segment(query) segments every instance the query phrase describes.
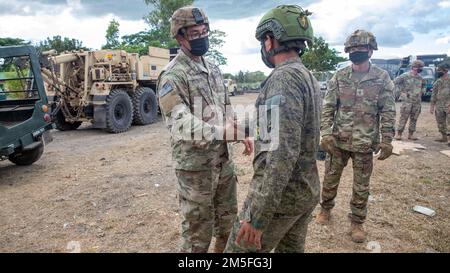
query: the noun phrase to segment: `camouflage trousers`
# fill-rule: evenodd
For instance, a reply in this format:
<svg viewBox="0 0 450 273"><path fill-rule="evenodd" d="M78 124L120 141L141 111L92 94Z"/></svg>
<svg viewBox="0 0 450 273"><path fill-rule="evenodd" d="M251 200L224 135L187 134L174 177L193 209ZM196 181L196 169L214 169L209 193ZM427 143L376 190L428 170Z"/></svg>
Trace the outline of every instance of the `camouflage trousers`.
<svg viewBox="0 0 450 273"><path fill-rule="evenodd" d="M409 118L409 132L413 134L416 130L416 124L419 116L421 112L421 104L419 103L405 103L407 102L403 103L400 109L400 116L397 128L397 131L402 132L404 131L406 124Z"/></svg>
<svg viewBox="0 0 450 273"><path fill-rule="evenodd" d="M231 229L233 221L237 214L237 209L236 186L237 181L232 161L227 161L207 171L198 171L176 170L176 175L178 179L178 184L179 200L183 218L182 223L182 239L181 252L191 253L192 252L203 253L207 252L213 235L217 238L227 238Z"/></svg>
<svg viewBox="0 0 450 273"><path fill-rule="evenodd" d="M450 114L447 107L441 107L437 106L435 110L435 116L438 127L439 132L444 135L450 135Z"/></svg>
<svg viewBox="0 0 450 273"><path fill-rule="evenodd" d="M349 158L352 158L353 166L353 189L352 198L350 203L351 213L348 215L353 222L362 223L365 221L367 214L367 205L369 194L369 185L373 167L373 153L359 153L347 151L336 147L334 155L328 155L325 164L325 175L322 187L321 206L325 209L332 209L335 204L335 200L340 180L344 167L347 165Z"/></svg>

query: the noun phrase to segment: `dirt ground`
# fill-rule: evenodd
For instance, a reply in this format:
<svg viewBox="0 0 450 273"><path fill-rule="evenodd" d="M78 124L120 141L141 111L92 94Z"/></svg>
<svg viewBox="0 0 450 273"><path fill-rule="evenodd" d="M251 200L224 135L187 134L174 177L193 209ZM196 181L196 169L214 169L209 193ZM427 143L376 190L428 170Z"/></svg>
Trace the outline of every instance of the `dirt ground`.
<svg viewBox="0 0 450 273"><path fill-rule="evenodd" d="M163 121L148 126L134 127L126 133L114 135L83 125L79 130L68 132L53 131L54 141L48 145L42 159L30 167L18 167L7 161L0 162L0 252L176 252L178 248L181 218L177 200L176 181L170 154L169 136ZM428 148L423 151L407 151L404 155L392 157L384 161L376 160L372 178L368 217L365 227L368 232L368 241L363 244L352 243L347 233L349 225L347 217L352 186L352 173L351 162L344 172L331 225L325 226L317 225L314 220L310 223L306 246L306 252L450 252L450 158L439 152L450 148L433 140L439 136L434 118L428 111L430 104L424 103L418 126L419 143ZM239 205L245 197L252 174L251 157L242 156L243 146L236 143L234 159L237 166ZM433 209L437 212L433 218L413 212L414 205L422 205ZM233 103L253 104L257 94L249 94L231 98ZM324 163L319 161L319 172L323 178Z"/></svg>

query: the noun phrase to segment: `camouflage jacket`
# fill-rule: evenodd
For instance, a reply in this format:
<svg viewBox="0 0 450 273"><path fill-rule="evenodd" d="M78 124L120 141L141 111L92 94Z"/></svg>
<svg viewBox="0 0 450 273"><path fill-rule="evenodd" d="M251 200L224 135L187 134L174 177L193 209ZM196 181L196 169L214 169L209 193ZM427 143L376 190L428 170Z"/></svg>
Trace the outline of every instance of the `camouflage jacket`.
<svg viewBox="0 0 450 273"><path fill-rule="evenodd" d="M258 123L257 128L260 133L255 139L254 174L243 210L246 220L258 229L265 229L275 213L289 216L304 213L305 207L305 202L310 203L318 200L319 192L319 179L315 157L319 140L319 129L321 100L320 89L316 80L301 62L300 58L286 61L276 67L262 85L261 91L255 105L258 112ZM264 131L270 132L270 137L262 132ZM278 113L278 118L271 118Z"/></svg>
<svg viewBox="0 0 450 273"><path fill-rule="evenodd" d="M421 95L425 92L425 88L426 84L422 77L419 75L413 76L410 71L409 73L405 73L397 77L394 82L400 94L404 93L404 95L400 97L404 103L410 103L421 104Z"/></svg>
<svg viewBox="0 0 450 273"><path fill-rule="evenodd" d="M442 78L438 78L433 85L433 90L431 100L431 104L433 104L439 107L445 108L450 106L450 78L444 79Z"/></svg>
<svg viewBox="0 0 450 273"><path fill-rule="evenodd" d="M195 62L181 50L179 54L168 64L161 74L158 80L158 95L161 111L171 133L172 155L173 159L176 163L176 169L190 170L194 171L207 170L231 157L229 147L223 140L215 140L216 128L224 128L215 126L216 122L225 116L225 107L231 103L224 86L221 72L217 66L202 57L200 62Z"/></svg>
<svg viewBox="0 0 450 273"><path fill-rule="evenodd" d="M347 151L365 153L377 150L380 140L380 130L383 142L391 142L394 135L395 115L395 105L393 95L394 86L387 72L372 64L367 74L358 82L352 81L352 65L338 71L329 82L327 94L324 99L322 114L321 131L322 136L333 134L336 139L338 147Z"/></svg>

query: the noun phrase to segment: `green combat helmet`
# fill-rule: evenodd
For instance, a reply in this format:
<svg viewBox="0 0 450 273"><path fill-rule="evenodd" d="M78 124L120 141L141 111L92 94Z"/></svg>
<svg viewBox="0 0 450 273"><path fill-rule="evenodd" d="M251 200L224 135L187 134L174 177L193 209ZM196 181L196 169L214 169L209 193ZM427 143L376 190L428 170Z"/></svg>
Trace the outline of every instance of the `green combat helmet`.
<svg viewBox="0 0 450 273"><path fill-rule="evenodd" d="M448 72L450 69L450 64L448 63L441 63L443 64L439 64L437 70L437 71Z"/></svg>
<svg viewBox="0 0 450 273"><path fill-rule="evenodd" d="M425 65L423 61L419 60L416 60L412 62L412 67L421 68L423 68Z"/></svg>
<svg viewBox="0 0 450 273"><path fill-rule="evenodd" d="M202 9L190 6L180 8L174 12L171 18L171 34L174 39L181 29L192 26L205 24L209 26L209 22L208 18L205 13Z"/></svg>
<svg viewBox="0 0 450 273"><path fill-rule="evenodd" d="M355 31L348 37L347 38L345 44L344 43L345 48L344 49L345 53L348 53L350 48L352 47L361 46L369 46L370 49L374 50L378 50L376 39L374 35L370 32L363 30L359 30L359 29Z"/></svg>
<svg viewBox="0 0 450 273"><path fill-rule="evenodd" d="M259 41L263 42L266 34L270 32L273 36L281 45L280 47L272 50L268 54L272 56L282 51L292 48L305 49L305 41L310 47L313 42L313 29L310 21L308 17L312 13L296 5L280 5L266 13L262 18L259 23L256 30L255 36Z"/></svg>

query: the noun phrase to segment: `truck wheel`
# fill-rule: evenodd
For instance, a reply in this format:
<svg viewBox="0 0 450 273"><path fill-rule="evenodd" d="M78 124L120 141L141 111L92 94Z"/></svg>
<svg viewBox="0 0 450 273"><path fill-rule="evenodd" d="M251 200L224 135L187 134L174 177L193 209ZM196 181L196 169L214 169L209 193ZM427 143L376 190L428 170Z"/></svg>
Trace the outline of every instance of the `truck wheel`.
<svg viewBox="0 0 450 273"><path fill-rule="evenodd" d="M115 89L110 92L106 99L106 128L105 130L111 133L121 133L126 131L130 128L133 118L133 111L132 102L129 95L127 94L125 90L119 89Z"/></svg>
<svg viewBox="0 0 450 273"><path fill-rule="evenodd" d="M42 141L41 140L41 144L35 148L31 150L23 151L18 151L10 155L9 156L9 160L13 163L20 166L25 166L30 165L39 160L42 155L44 151L44 145Z"/></svg>
<svg viewBox="0 0 450 273"><path fill-rule="evenodd" d="M79 121L72 123L66 121L64 116L61 110L59 110L58 113L57 113L54 121L57 129L61 131L63 131L76 130L82 123L83 122Z"/></svg>
<svg viewBox="0 0 450 273"><path fill-rule="evenodd" d="M147 87L138 87L134 93L132 97L134 114L133 124L140 125L146 125L152 123L156 120L158 112L158 104L156 96L154 91Z"/></svg>

